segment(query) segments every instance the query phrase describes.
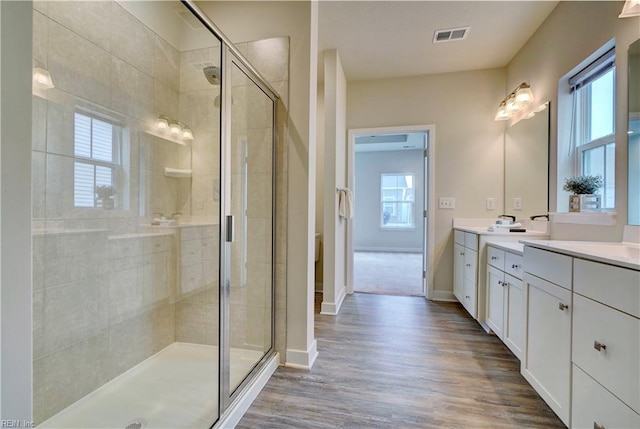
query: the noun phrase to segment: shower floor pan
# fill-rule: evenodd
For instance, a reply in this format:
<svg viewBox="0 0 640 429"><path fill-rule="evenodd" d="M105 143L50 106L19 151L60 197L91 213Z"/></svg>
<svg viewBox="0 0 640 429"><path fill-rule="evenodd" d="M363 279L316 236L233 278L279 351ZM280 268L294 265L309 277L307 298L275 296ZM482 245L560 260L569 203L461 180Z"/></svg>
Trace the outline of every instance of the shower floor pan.
<svg viewBox="0 0 640 429"><path fill-rule="evenodd" d="M121 428L150 429L206 428L216 420L218 411L218 347L186 343L173 343L162 350L40 424L37 428L79 428L83 429L102 428L117 429ZM231 386L238 384L263 356L263 352L240 349L231 349Z"/></svg>

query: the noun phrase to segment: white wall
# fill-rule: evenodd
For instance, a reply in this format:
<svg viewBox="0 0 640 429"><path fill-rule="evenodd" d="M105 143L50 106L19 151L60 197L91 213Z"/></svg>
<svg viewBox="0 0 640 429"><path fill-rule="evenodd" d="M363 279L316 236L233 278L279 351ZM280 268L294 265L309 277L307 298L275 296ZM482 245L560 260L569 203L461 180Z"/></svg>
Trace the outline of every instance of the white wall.
<svg viewBox="0 0 640 429"><path fill-rule="evenodd" d="M338 217L338 202L336 188L345 188L347 184L346 171L346 127L347 83L338 52L334 50L324 51L324 123L325 129L324 138L324 185L323 270L323 293L322 314L337 314L341 304L346 294L346 260L347 220Z"/></svg>
<svg viewBox="0 0 640 429"><path fill-rule="evenodd" d="M354 231L354 250L385 251L422 251L423 225L421 213L424 206L424 159L422 150L403 150L405 151L356 152L355 161L355 210ZM382 173L395 173L414 174L415 186L414 216L415 228L408 230L380 229L380 179Z"/></svg>
<svg viewBox="0 0 640 429"><path fill-rule="evenodd" d="M453 252L452 221L454 217L495 217L502 213L504 189L503 183L504 169L504 123L494 122L495 109L505 94L505 68L391 79L349 82L348 93L348 129L425 124L436 124L437 148L435 167L435 197L456 197L456 209L450 210L433 208L432 214L435 218L434 291L452 292L453 276ZM496 210L490 211L485 210L487 196L496 199Z"/></svg>
<svg viewBox="0 0 640 429"><path fill-rule="evenodd" d="M622 228L627 218L627 103L627 58L628 46L640 37L640 17L621 19L617 17L622 9L623 2L594 1L590 2L560 2L507 67L507 87L511 89L523 81L529 82L537 100L551 100L553 109L550 125L550 165L550 211L561 209L558 195L564 181L565 173L558 174L558 163L563 164L564 153L558 154L558 142L567 137L558 126L560 116L565 124L570 120L566 111L558 111L558 94L559 80L607 42L615 37L616 51L616 208L619 223L613 227L578 227L576 233L584 239L620 240L622 236Z"/></svg>
<svg viewBox="0 0 640 429"><path fill-rule="evenodd" d="M31 89L32 63L32 2L0 2L1 14L1 70L0 121L3 125L0 131L0 194L2 203L0 210L1 264L0 268L1 278L0 294L1 298L1 346L0 357L1 379L1 419L32 420L32 308L31 261Z"/></svg>
<svg viewBox="0 0 640 429"><path fill-rule="evenodd" d="M287 182L283 183L276 178L279 187L287 186L288 206L286 217L281 215L276 221L276 228L287 228L286 258L287 264L287 286L286 297L276 297L277 303L286 300L287 352L287 361L303 366L312 364L315 354L314 323L314 256L315 212L315 166L317 71L317 4L309 2L289 1L202 1L196 3L233 42L239 42L286 36L290 37L289 103L286 135L279 137L288 139L287 166Z"/></svg>

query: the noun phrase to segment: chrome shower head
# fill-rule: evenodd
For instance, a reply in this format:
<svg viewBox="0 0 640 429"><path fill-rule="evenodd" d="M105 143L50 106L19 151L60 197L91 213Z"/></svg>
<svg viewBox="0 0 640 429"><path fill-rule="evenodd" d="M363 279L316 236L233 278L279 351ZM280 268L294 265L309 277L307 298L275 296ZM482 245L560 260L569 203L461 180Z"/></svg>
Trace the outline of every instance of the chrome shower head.
<svg viewBox="0 0 640 429"><path fill-rule="evenodd" d="M210 84L215 85L219 85L220 83L221 74L220 72L220 68L216 66L208 66L203 68L203 71L204 75Z"/></svg>

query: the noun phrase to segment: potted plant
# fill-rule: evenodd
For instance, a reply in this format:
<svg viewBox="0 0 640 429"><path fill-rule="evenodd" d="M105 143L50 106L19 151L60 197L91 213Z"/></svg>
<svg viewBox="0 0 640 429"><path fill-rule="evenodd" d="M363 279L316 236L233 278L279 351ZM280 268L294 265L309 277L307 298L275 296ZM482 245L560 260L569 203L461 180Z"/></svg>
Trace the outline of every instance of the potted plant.
<svg viewBox="0 0 640 429"><path fill-rule="evenodd" d="M110 185L99 185L95 187L95 192L98 196L97 201L100 202L103 209L113 209L115 204L114 198L115 194L115 188Z"/></svg>
<svg viewBox="0 0 640 429"><path fill-rule="evenodd" d="M582 175L566 178L563 189L571 193L569 203L569 212L593 211L601 208L601 195L594 194L603 186L603 178L599 175Z"/></svg>

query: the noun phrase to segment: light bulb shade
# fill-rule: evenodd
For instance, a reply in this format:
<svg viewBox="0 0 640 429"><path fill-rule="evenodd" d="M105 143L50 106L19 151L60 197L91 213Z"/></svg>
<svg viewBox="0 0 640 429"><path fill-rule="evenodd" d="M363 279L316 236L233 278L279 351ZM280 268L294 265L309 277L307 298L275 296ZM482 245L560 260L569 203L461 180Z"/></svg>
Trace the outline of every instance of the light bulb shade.
<svg viewBox="0 0 640 429"><path fill-rule="evenodd" d="M505 102L502 102L498 110L494 119L496 121L502 121L507 120L511 118L511 114L507 111Z"/></svg>
<svg viewBox="0 0 640 429"><path fill-rule="evenodd" d="M507 99L506 104L506 108L508 112L512 112L512 113L517 111L520 110L520 106L516 99L515 95L512 95Z"/></svg>
<svg viewBox="0 0 640 429"><path fill-rule="evenodd" d="M47 70L37 67L33 68L33 84L38 87L44 89L48 89L55 88L50 74Z"/></svg>
<svg viewBox="0 0 640 429"><path fill-rule="evenodd" d="M516 92L515 97L516 102L520 104L527 104L533 102L534 97L529 85L527 84L522 84Z"/></svg>
<svg viewBox="0 0 640 429"><path fill-rule="evenodd" d="M180 135L182 130L181 129L180 125L177 123L171 123L169 126L169 130L171 134L176 135Z"/></svg>
<svg viewBox="0 0 640 429"><path fill-rule="evenodd" d="M619 18L624 18L635 17L640 16L640 0L626 0Z"/></svg>
<svg viewBox="0 0 640 429"><path fill-rule="evenodd" d="M193 133L191 129L187 127L185 127L182 132L183 132L183 138L186 140L193 140L194 138Z"/></svg>
<svg viewBox="0 0 640 429"><path fill-rule="evenodd" d="M156 123L156 127L160 130L164 130L168 129L169 125L168 119L165 117L161 116L157 118Z"/></svg>

